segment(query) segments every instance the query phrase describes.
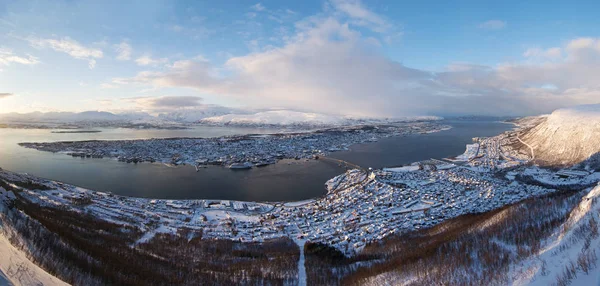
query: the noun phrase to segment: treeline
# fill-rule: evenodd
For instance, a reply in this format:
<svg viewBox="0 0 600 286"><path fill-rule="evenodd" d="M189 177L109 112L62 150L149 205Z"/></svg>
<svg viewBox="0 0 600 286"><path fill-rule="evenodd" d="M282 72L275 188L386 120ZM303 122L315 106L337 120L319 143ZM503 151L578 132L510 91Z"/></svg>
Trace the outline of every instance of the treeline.
<svg viewBox="0 0 600 286"><path fill-rule="evenodd" d="M2 230L12 243L30 255L30 259L52 274L69 283L78 285L297 285L299 247L290 239L279 239L261 243L244 243L227 240L203 240L201 230L181 229L175 234L159 234L145 243L137 243L143 234L137 228L118 225L86 214L55 207L41 207L24 199L16 192L17 199L12 206L1 213ZM360 254L350 258L336 249L320 243L307 243L304 250L308 285L408 284L423 285L473 285L506 284L511 280L508 276L510 266L539 252L542 241L564 224L570 213L581 201L582 193L566 191L524 201L482 214L470 214L446 221L431 228L412 233L392 236L366 246ZM593 250L586 249L557 280L557 284L568 283L578 271L592 271L597 255ZM588 224L584 224L573 230L577 237L587 242L598 236L597 221L593 220Z"/></svg>
<svg viewBox="0 0 600 286"><path fill-rule="evenodd" d="M569 214L580 201L583 193L562 193L531 199L482 214L468 214L442 223L432 228L413 233L388 237L379 242L368 245L358 256L351 258L344 257L323 245L307 246L306 259L307 276L311 285L359 285L370 284L391 285L398 284L429 285L489 285L510 283L508 275L510 266L537 253L541 246L540 242L551 235L567 220ZM590 263L590 255L580 259L584 266ZM596 233L595 229L591 226L590 233Z"/></svg>
<svg viewBox="0 0 600 286"><path fill-rule="evenodd" d="M137 245L136 241L143 235L137 229L107 222L88 215L58 208L42 207L25 200L19 197L11 208L6 208L0 217L4 226L3 230L12 243L30 255L30 259L52 274L69 283L76 285L274 285L296 284L297 279L297 264L299 257L299 250L296 244L288 239L273 240L263 243L244 243L225 240L211 240L201 239L201 233L183 230L176 234L160 234L146 243Z"/></svg>

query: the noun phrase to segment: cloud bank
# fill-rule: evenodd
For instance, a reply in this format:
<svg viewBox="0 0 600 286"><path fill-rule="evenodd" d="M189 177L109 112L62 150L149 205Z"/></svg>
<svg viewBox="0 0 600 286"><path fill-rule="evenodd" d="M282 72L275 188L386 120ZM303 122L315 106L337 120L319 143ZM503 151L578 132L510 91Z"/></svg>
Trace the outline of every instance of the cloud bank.
<svg viewBox="0 0 600 286"><path fill-rule="evenodd" d="M120 99L126 102L134 103L139 109L147 111L165 111L177 109L187 109L200 107L204 106L202 97L194 96L160 96L156 97L136 97Z"/></svg>
<svg viewBox="0 0 600 286"><path fill-rule="evenodd" d="M11 93L0 93L0 99L8 97L14 95Z"/></svg>
<svg viewBox="0 0 600 286"><path fill-rule="evenodd" d="M332 114L377 117L387 117L421 115L454 115L469 114L492 115L522 115L546 113L559 107L600 102L600 85L596 78L600 71L600 39L580 38L571 40L561 47L533 48L524 52L522 62L506 63L495 66L485 66L468 63L454 63L445 70L436 72L411 68L385 56L380 47L394 25L357 1L331 1L332 11L308 18L296 23L295 35L281 47L271 47L262 51L231 58L222 66L216 66L202 58L176 61L167 65L165 69L143 71L132 77L114 79L113 84L127 84L148 85L156 88L179 87L192 88L204 93L234 98L246 103L252 108L276 107ZM479 28L500 29L507 27L505 22L493 20L481 24Z"/></svg>

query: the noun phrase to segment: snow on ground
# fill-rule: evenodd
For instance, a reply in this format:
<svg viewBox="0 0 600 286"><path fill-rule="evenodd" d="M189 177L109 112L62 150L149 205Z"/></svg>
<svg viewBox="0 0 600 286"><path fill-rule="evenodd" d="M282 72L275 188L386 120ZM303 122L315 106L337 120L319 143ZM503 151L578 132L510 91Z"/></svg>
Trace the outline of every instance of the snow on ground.
<svg viewBox="0 0 600 286"><path fill-rule="evenodd" d="M400 172L406 172L417 171L419 170L419 166L417 165L408 165L410 166L406 166L391 168L383 168L383 171Z"/></svg>
<svg viewBox="0 0 600 286"><path fill-rule="evenodd" d="M600 139L600 104L586 105L556 110L543 122L520 137L523 141L532 147L535 151L535 156L543 162L561 164L572 164L577 163L600 151L600 147L597 143Z"/></svg>
<svg viewBox="0 0 600 286"><path fill-rule="evenodd" d="M153 230L149 231L148 231L135 243L138 244L145 243L151 240L156 234L163 233L170 233L172 234L177 232L177 229L175 229L166 225L162 225L157 228Z"/></svg>
<svg viewBox="0 0 600 286"><path fill-rule="evenodd" d="M464 153L455 157L453 160L460 161L467 161L474 158L477 154L478 153L479 145L478 143L473 143L475 144L468 144L466 145L466 149Z"/></svg>
<svg viewBox="0 0 600 286"><path fill-rule="evenodd" d="M56 285L68 285L68 284L51 275L27 259L26 255L11 245L9 241L2 235L0 235L0 285L13 285L17 286L22 285L26 286L33 285L43 285L47 286ZM3 280L8 280L10 284L3 282Z"/></svg>
<svg viewBox="0 0 600 286"><path fill-rule="evenodd" d="M557 277L562 277L567 267L573 266L576 272L569 285L600 285L600 276L598 255L600 255L600 236L591 237L589 244L586 249L586 243L582 233L577 231L578 227L592 223L592 217L598 226L600 219L600 186L596 186L587 195L583 197L581 203L571 213L568 219L545 245L538 255L521 263L513 271L514 285L553 285L557 283ZM582 253L586 253L595 254L593 259L591 270L586 274L577 261L581 259Z"/></svg>
<svg viewBox="0 0 600 286"><path fill-rule="evenodd" d="M229 211L217 210L210 210L212 211L207 211L202 213L209 221L214 220L222 220L230 218L236 221L243 222L252 222L256 223L260 220L258 216L246 215L241 213Z"/></svg>
<svg viewBox="0 0 600 286"><path fill-rule="evenodd" d="M298 263L298 285L301 286L306 286L307 284L307 279L305 263L305 256L304 249L306 242L306 240L298 239L294 239L294 242L299 246L300 252L300 257Z"/></svg>
<svg viewBox="0 0 600 286"><path fill-rule="evenodd" d="M296 207L304 205L311 203L312 203L316 200L312 199L308 199L306 200L298 201L294 202L290 202L284 203L284 206L289 207Z"/></svg>

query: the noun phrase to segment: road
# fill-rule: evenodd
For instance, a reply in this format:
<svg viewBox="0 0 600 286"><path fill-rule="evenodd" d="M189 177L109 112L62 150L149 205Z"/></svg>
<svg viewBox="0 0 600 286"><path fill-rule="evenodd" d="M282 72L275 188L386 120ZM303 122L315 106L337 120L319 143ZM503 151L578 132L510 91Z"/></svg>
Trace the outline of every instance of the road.
<svg viewBox="0 0 600 286"><path fill-rule="evenodd" d="M527 143L523 141L518 137L520 136L516 136L517 140L521 142L523 144L530 148L531 152L531 157L532 155L531 161L535 160L535 158L534 149Z"/></svg>

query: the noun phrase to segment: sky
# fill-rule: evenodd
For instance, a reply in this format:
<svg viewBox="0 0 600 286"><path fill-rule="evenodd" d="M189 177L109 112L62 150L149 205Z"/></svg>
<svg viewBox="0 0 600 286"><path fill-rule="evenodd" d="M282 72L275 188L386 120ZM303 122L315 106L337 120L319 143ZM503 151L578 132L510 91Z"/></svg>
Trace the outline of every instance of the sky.
<svg viewBox="0 0 600 286"><path fill-rule="evenodd" d="M81 111L138 112L158 113L184 109L208 109L222 106L252 110L286 109L327 114L372 117L428 115L530 115L550 112L556 108L600 102L600 34L599 1L382 1L375 0L235 1L16 1L0 0L0 113L17 112Z"/></svg>

